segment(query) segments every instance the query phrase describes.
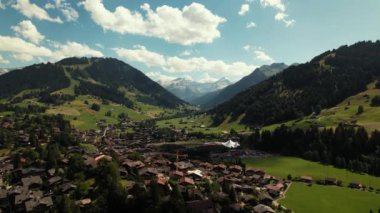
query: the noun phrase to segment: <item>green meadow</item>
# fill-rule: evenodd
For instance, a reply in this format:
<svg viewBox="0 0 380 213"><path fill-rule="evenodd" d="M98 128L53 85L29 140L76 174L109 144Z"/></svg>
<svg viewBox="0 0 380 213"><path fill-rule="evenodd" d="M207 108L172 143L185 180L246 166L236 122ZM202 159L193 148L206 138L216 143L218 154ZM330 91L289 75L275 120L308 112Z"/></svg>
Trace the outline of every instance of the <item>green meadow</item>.
<svg viewBox="0 0 380 213"><path fill-rule="evenodd" d="M332 166L322 164L293 157L273 156L274 157L258 158L247 158L242 160L248 167L252 167L264 169L267 173L274 176L286 178L289 173L292 177L307 176L313 177L313 179L323 179L326 177L331 177L336 178L343 181L343 185L347 185L353 181L359 182L367 186L371 186L377 189L380 189L380 177L376 177L365 174L354 173L344 169L339 169Z"/></svg>
<svg viewBox="0 0 380 213"><path fill-rule="evenodd" d="M376 194L371 192L356 190L345 187L323 186L315 184L309 187L303 183L293 182L286 194L285 198L280 200L280 204L288 208L297 213L328 213L332 212L337 213L367 213L371 210L376 213L380 208L380 194Z"/></svg>

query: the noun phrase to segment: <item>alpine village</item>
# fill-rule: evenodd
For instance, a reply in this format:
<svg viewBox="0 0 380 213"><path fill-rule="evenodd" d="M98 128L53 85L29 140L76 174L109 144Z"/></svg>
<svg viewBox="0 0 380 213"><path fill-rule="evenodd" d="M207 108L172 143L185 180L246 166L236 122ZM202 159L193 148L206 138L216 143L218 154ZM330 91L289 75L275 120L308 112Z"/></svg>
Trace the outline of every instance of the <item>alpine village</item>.
<svg viewBox="0 0 380 213"><path fill-rule="evenodd" d="M1 25L6 31L0 30L0 68L0 107L0 212L40 212L65 213L90 212L235 213L242 212L265 213L380 212L380 40L380 32L377 25L377 39L349 41L339 37L342 42L323 50L312 49L314 55L305 59L300 56L301 63L281 63L270 60L257 66L216 63L196 53L198 45L209 45L214 40L203 41L216 30L227 34L227 23L236 21L221 18L211 11L211 3L174 3L169 0L151 4L131 1L110 2L103 0L84 0L79 3L67 0L42 2L29 0L0 1L0 20L8 19ZM291 20L292 7L299 2L276 0L224 2L239 9L232 15L242 18L250 14L250 8L270 12L267 8L279 11L274 20L265 20L291 31L302 24ZM121 39L124 43L110 43L108 50L101 43L96 51L85 44L64 41L74 39L67 33L60 34L53 26L78 25L83 18L92 22L67 31L76 35L75 29L86 31L85 40L92 41L90 28L103 36L103 40ZM159 46L154 53L140 45L126 50L118 46L134 46L121 38L132 36L153 42L183 46L194 51L174 56L158 56ZM210 66L223 70L224 64L227 68L208 80L196 80L195 76L214 71ZM263 49L245 46L259 61ZM173 74L173 78L157 78L150 70ZM238 77L229 77L228 72L239 72L239 68L249 70ZM181 70L195 65L193 77L183 77L189 73ZM293 47L279 52L283 54L293 54ZM66 38L52 45L54 36ZM309 46L298 46L300 51L306 51ZM223 10L218 10L221 16L229 17ZM260 24L246 28L260 28ZM175 54L162 49L168 55ZM145 24L140 26L137 18ZM175 33L169 25L177 28ZM214 42L224 39L223 35ZM212 52L217 56L223 53Z"/></svg>

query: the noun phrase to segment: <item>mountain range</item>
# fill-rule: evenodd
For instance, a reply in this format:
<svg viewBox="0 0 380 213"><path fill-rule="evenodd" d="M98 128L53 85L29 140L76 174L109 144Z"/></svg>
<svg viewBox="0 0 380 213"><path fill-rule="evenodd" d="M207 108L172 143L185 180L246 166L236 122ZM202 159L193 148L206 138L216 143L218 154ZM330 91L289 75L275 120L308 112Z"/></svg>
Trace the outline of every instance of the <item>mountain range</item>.
<svg viewBox="0 0 380 213"><path fill-rule="evenodd" d="M267 125L301 118L312 113L318 114L323 109L334 106L350 96L355 95L367 89L367 85L380 77L380 41L373 42L369 41L367 42L359 42L350 46L345 45L331 51L328 51L314 58L309 62L302 64L290 66L282 72L240 93L228 101L209 111L213 116L214 125L220 123L226 119L235 120L240 118L242 123L249 125Z"/></svg>
<svg viewBox="0 0 380 213"><path fill-rule="evenodd" d="M185 78L177 78L173 80L169 81L158 81L158 84L159 83L169 91L178 97L190 103L193 103L193 99L194 100L210 92L216 91L226 87L227 86L231 84L231 83L228 79L224 77L214 82L199 82L195 81Z"/></svg>
<svg viewBox="0 0 380 213"><path fill-rule="evenodd" d="M205 109L209 109L218 105L228 100L237 94L252 86L253 86L282 71L288 67L285 63L275 63L274 64L261 66L255 70L249 75L242 78L241 80L222 89L211 92L204 95L193 100L191 103L202 106Z"/></svg>

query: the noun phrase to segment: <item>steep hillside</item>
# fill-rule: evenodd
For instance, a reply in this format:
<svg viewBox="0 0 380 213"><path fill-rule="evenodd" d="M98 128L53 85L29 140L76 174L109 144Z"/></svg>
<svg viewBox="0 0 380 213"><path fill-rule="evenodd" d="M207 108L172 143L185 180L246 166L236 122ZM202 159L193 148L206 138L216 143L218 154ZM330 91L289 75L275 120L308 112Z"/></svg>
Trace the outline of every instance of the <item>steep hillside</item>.
<svg viewBox="0 0 380 213"><path fill-rule="evenodd" d="M149 118L160 117L167 115L172 115L182 110L186 103L179 99L155 82L150 79L138 70L121 61L110 58L68 58L54 64L50 63L33 65L20 69L14 70L0 76L0 104L7 106L29 107L31 105L44 107L48 109L46 112L50 114L62 114L66 116L81 127L86 128L86 127L93 128L97 120L104 119L112 123L117 122L118 115L124 112L133 120L140 120ZM94 109L91 105L99 105Z"/></svg>
<svg viewBox="0 0 380 213"><path fill-rule="evenodd" d="M214 123L219 123L225 120L229 116L235 119L244 114L245 115L241 122L252 125L266 125L301 118L314 112L318 115L321 109L332 107L336 105L348 97L366 90L367 85L379 77L380 71L380 41L375 42L360 42L350 46L343 46L336 50L328 51L315 58L307 63L289 67L279 74L239 94L229 101L210 111L214 117Z"/></svg>
<svg viewBox="0 0 380 213"><path fill-rule="evenodd" d="M0 75L4 74L10 70L5 68L0 68Z"/></svg>
<svg viewBox="0 0 380 213"><path fill-rule="evenodd" d="M199 82L184 78L178 78L168 82L162 82L161 85L178 97L188 102L193 103L193 100L207 93L219 90L231 84L231 83L228 79L224 78L219 79L218 81L212 82Z"/></svg>
<svg viewBox="0 0 380 213"><path fill-rule="evenodd" d="M249 75L243 78L237 82L221 90L209 93L194 100L192 103L200 105L204 108L211 108L216 106L230 99L237 94L254 85L255 85L280 72L288 67L286 64L280 63L275 63L271 65L265 65L255 70Z"/></svg>
<svg viewBox="0 0 380 213"><path fill-rule="evenodd" d="M330 108L324 109L318 115L314 113L305 117L301 119L293 120L273 125L265 126L264 129L272 130L279 126L284 125L294 128L308 129L312 126L325 127L335 127L342 123L349 125L359 125L365 127L368 132L380 129L380 106L373 103L376 98L380 96L380 84L373 82L367 86L367 90L354 95L347 98L338 104ZM363 108L363 112L357 113L361 105Z"/></svg>

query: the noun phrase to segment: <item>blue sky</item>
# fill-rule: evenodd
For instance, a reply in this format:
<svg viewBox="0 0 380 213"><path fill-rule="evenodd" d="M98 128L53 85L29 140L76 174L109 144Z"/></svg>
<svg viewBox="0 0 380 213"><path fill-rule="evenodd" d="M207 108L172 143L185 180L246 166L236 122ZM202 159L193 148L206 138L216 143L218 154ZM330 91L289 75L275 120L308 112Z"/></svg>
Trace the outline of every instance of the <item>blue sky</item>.
<svg viewBox="0 0 380 213"><path fill-rule="evenodd" d="M288 64L305 62L324 51L363 40L380 40L380 1L376 0L244 0L209 0L205 1L169 0L144 1L138 0L85 0L81 1L59 0L38 1L34 0L0 0L0 67L20 67L34 63L50 61L54 62L65 57L76 56L116 57L136 67L154 79L168 80L177 77L186 77L200 81L213 81L222 77L235 81L250 73L258 66L275 62L284 62Z"/></svg>

